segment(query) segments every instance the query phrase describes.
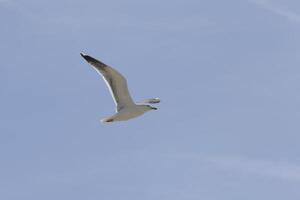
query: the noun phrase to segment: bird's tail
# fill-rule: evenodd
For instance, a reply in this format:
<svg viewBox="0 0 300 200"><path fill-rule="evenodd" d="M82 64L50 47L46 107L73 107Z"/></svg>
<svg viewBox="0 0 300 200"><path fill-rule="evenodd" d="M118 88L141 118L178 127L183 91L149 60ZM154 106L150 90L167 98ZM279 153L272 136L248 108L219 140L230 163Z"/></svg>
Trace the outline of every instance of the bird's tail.
<svg viewBox="0 0 300 200"><path fill-rule="evenodd" d="M109 123L114 121L115 120L111 117L108 117L103 119L100 121L103 123Z"/></svg>

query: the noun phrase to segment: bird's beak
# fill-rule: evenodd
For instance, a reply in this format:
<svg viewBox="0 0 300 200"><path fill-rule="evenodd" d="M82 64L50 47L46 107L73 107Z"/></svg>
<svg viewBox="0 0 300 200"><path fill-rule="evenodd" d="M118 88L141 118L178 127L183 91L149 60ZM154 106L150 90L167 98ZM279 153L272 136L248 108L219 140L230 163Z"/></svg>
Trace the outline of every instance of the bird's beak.
<svg viewBox="0 0 300 200"><path fill-rule="evenodd" d="M152 110L157 110L157 108L155 107L151 107Z"/></svg>

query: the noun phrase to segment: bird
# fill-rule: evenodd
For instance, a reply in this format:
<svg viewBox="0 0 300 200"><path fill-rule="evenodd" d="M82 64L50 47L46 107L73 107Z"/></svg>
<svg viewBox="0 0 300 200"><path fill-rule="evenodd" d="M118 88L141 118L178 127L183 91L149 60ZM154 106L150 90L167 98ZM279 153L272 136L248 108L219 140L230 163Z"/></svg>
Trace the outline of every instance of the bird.
<svg viewBox="0 0 300 200"><path fill-rule="evenodd" d="M160 98L154 98L146 99L140 102L136 103L133 100L129 92L126 78L119 72L115 69L108 65L84 53L80 53L81 56L101 75L105 82L109 90L114 102L116 106L116 113L113 115L105 118L100 121L104 123L109 123L119 121L123 121L135 118L140 116L149 111L154 110L158 109L148 104L155 104L160 103Z"/></svg>

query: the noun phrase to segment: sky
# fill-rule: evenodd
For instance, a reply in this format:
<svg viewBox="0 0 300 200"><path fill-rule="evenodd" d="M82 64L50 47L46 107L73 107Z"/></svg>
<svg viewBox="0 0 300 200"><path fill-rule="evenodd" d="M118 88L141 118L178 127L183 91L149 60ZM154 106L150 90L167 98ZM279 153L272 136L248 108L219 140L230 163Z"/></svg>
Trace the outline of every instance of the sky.
<svg viewBox="0 0 300 200"><path fill-rule="evenodd" d="M300 66L300 2L296 0L149 0L91 0L87 1L71 0L0 0L0 112L0 199L11 200L67 200L103 200L241 200L266 199L279 200L283 199L300 200ZM80 52L86 53L115 68L127 77L130 91L135 101L155 97L162 98L157 111L151 111L140 117L129 121L109 124L100 124L100 119L114 114L114 104L103 80L80 56Z"/></svg>

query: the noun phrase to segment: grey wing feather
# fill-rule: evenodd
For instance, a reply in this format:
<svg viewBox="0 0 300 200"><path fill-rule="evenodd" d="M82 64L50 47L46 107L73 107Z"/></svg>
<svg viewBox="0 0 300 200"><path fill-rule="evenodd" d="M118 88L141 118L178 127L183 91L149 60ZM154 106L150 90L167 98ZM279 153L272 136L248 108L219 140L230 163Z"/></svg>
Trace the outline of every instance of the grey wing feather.
<svg viewBox="0 0 300 200"><path fill-rule="evenodd" d="M97 72L101 74L109 89L115 103L117 107L117 111L118 111L124 107L129 106L134 104L129 92L126 79L117 71L111 67L92 57L81 53L80 55L89 63L94 67Z"/></svg>

